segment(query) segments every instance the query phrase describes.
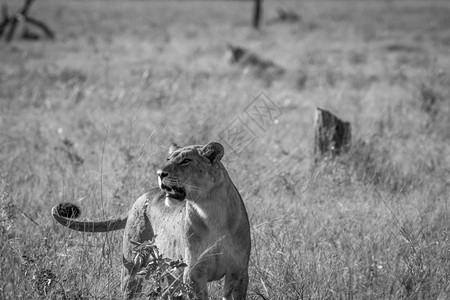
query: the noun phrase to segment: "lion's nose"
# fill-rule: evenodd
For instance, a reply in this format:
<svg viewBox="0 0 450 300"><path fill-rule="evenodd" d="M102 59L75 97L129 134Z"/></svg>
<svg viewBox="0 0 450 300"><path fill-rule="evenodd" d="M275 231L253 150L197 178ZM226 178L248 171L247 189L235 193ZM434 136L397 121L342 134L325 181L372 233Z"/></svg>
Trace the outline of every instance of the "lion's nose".
<svg viewBox="0 0 450 300"><path fill-rule="evenodd" d="M170 174L167 172L165 172L161 170L159 170L158 169L157 174L161 179L168 176Z"/></svg>

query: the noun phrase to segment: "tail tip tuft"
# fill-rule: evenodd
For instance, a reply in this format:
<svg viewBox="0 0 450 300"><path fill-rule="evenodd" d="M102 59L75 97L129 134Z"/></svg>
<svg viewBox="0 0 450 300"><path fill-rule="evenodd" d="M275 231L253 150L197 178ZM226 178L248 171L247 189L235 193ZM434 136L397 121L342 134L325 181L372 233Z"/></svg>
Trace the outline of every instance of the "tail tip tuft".
<svg viewBox="0 0 450 300"><path fill-rule="evenodd" d="M76 205L71 203L65 202L67 203L62 203L58 204L55 208L58 215L62 216L62 217L74 219L79 217L81 215L81 211L79 207Z"/></svg>

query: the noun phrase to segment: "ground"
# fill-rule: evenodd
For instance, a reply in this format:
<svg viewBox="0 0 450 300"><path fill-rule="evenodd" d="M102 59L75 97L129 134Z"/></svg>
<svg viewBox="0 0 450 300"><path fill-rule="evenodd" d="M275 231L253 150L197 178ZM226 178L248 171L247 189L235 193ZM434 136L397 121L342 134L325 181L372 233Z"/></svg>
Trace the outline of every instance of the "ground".
<svg viewBox="0 0 450 300"><path fill-rule="evenodd" d="M250 265L249 299L288 299L373 298L450 299L450 220L448 208L450 186L450 3L441 1L265 1L262 29L251 29L252 2L235 1L63 1L38 0L29 14L48 23L58 34L55 40L0 42L0 299L28 299L65 292L68 297L80 299L120 297L121 232L95 235L69 231L51 220L50 208L60 202L74 202L82 208L82 219L106 219L126 212L136 198L157 184L156 169L162 164L171 141L180 145L203 144L214 140L227 144L224 162L243 197L251 222L253 247ZM352 150L334 161L313 162L314 112L317 106L331 111L352 124ZM227 43L244 47L286 70L281 76L228 63ZM233 139L227 134L243 121L246 147L232 154ZM248 114L262 98L274 108L272 116L265 115L264 123ZM295 22L278 22L276 8L295 11L301 18ZM211 284L212 298L220 298L220 284ZM21 3L10 0L10 12Z"/></svg>

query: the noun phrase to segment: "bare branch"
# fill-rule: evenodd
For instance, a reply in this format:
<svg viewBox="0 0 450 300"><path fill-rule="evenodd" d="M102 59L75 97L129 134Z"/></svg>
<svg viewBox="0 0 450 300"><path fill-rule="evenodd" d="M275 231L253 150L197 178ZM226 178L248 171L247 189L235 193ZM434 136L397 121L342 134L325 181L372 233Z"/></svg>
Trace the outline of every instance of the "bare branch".
<svg viewBox="0 0 450 300"><path fill-rule="evenodd" d="M54 39L55 35L55 34L45 23L33 18L29 17L27 17L26 20L27 22L40 28L50 39Z"/></svg>
<svg viewBox="0 0 450 300"><path fill-rule="evenodd" d="M24 23L22 38L27 39L31 39L35 40L39 39L39 35L28 30L27 24L30 24L38 28L43 31L46 36L51 39L54 39L55 33L43 22L34 18L29 17L28 13L31 7L35 0L25 0L24 4L20 10L13 16L9 16L7 7L6 3L1 6L2 20L0 23L0 38L6 33L5 41L10 42L13 38L16 30L19 23Z"/></svg>

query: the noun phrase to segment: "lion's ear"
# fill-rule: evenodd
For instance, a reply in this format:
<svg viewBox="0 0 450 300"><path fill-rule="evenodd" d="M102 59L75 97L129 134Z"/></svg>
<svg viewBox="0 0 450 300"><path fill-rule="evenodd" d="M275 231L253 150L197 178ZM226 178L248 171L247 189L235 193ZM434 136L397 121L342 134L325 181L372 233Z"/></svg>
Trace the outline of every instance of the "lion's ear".
<svg viewBox="0 0 450 300"><path fill-rule="evenodd" d="M181 148L179 147L181 146L176 145L178 144L172 143L169 148L169 155L171 154L175 151Z"/></svg>
<svg viewBox="0 0 450 300"><path fill-rule="evenodd" d="M220 161L224 154L224 148L220 143L216 142L211 142L203 147L200 151L200 154L204 157L210 160L210 161L213 165L219 161Z"/></svg>

